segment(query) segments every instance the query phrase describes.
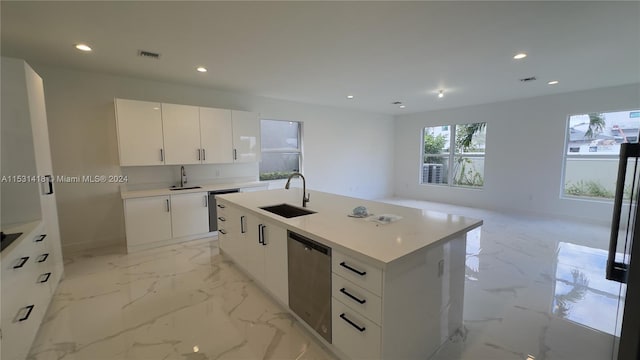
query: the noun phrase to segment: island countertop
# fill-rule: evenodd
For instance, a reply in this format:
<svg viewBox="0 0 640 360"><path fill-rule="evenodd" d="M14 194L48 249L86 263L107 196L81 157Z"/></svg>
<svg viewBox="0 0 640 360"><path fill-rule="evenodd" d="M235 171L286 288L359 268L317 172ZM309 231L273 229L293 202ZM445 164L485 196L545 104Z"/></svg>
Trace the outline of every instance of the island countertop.
<svg viewBox="0 0 640 360"><path fill-rule="evenodd" d="M454 238L482 225L482 220L435 211L411 208L316 191L310 191L310 201L306 208L317 213L291 218L286 218L261 209L261 207L285 203L299 207L302 205L302 189L293 188L288 190L280 189L255 192L217 195L218 198L246 209L257 215L275 222L288 229L318 240L328 246L360 254L383 267L390 263L414 252ZM365 218L354 218L348 216L356 206L365 206L369 213L379 216L385 214L397 215L402 218L389 224L380 224Z"/></svg>

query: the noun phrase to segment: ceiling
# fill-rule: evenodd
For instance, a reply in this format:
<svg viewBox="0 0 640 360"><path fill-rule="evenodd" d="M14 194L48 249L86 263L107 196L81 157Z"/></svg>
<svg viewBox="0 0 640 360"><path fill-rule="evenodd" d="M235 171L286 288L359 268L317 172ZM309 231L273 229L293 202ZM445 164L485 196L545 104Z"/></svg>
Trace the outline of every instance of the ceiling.
<svg viewBox="0 0 640 360"><path fill-rule="evenodd" d="M114 2L1 1L1 51L3 55L23 58L30 62L193 85L280 99L391 114L398 114L455 107L640 82L640 2L482 2L398 2L334 2L244 2L168 1ZM138 49L161 53L159 61L137 56ZM93 47L93 53L81 53L72 46L83 41ZM529 54L524 60L514 60L513 56L521 51ZM536 81L524 83L518 79L535 75ZM208 67L208 73L195 72L197 65ZM392 101L403 101L407 109L399 109ZM444 99L437 98L438 89L445 89ZM550 80L559 80L559 85L547 85ZM352 101L345 97L349 94L356 96Z"/></svg>

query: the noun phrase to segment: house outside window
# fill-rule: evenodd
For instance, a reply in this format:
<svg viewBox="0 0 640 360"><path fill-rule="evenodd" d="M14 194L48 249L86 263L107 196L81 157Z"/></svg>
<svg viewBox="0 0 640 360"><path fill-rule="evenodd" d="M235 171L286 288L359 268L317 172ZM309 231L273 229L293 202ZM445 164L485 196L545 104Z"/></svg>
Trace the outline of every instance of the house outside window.
<svg viewBox="0 0 640 360"><path fill-rule="evenodd" d="M423 149L421 169L421 184L430 184L482 188L484 184L484 166L486 139L486 123L470 123L472 124L445 125L423 128Z"/></svg>
<svg viewBox="0 0 640 360"><path fill-rule="evenodd" d="M567 133L565 153L563 192L565 196L589 199L612 200L615 194L619 159L620 143L637 143L640 126L640 110L634 110L626 111L572 115L567 119ZM630 197L625 191L625 197Z"/></svg>
<svg viewBox="0 0 640 360"><path fill-rule="evenodd" d="M302 166L301 127L302 123L295 121L269 120L263 119L261 123L261 160L259 164L259 179L262 181L271 180L286 179L291 173L300 171Z"/></svg>

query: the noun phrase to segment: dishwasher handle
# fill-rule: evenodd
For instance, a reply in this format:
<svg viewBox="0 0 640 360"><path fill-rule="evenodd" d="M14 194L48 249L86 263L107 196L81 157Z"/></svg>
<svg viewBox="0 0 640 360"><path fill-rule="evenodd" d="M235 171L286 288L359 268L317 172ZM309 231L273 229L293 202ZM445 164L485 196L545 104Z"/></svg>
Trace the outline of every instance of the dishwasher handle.
<svg viewBox="0 0 640 360"><path fill-rule="evenodd" d="M294 232L288 231L288 236L289 238L298 242L302 244L310 250L316 250L328 256L332 255L331 254L331 248L325 246L317 242L307 238Z"/></svg>

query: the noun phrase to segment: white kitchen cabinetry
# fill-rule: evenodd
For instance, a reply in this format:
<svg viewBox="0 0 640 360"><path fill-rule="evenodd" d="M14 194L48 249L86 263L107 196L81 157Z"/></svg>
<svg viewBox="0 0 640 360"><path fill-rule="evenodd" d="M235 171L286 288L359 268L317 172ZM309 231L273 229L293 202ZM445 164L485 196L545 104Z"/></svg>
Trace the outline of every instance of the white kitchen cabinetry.
<svg viewBox="0 0 640 360"><path fill-rule="evenodd" d="M235 163L259 162L260 158L261 145L260 140L260 125L257 113L242 111L232 110L233 136L233 158Z"/></svg>
<svg viewBox="0 0 640 360"><path fill-rule="evenodd" d="M171 226L171 208L169 196L156 196L158 197L135 198L125 200L125 221L126 227L127 247L129 251L133 250L137 247L159 241L167 240L172 237Z"/></svg>
<svg viewBox="0 0 640 360"><path fill-rule="evenodd" d="M170 165L174 165L197 164L201 163L200 128L199 113L199 108L195 106L168 104L162 103L162 119L164 139L165 155L165 164Z"/></svg>
<svg viewBox="0 0 640 360"><path fill-rule="evenodd" d="M161 107L160 103L120 99L115 99L116 109L116 116L118 140L120 162L120 166L159 165L164 164L164 153L163 128Z"/></svg>
<svg viewBox="0 0 640 360"><path fill-rule="evenodd" d="M267 289L283 304L288 305L288 274L287 251L287 236L286 229L226 203L222 202L226 210L226 216L223 222L219 221L219 226L224 227L226 234L221 235L220 248L242 268ZM239 225L236 229L232 228L230 224L235 222ZM227 232L226 228L232 229Z"/></svg>
<svg viewBox="0 0 640 360"><path fill-rule="evenodd" d="M202 154L202 164L208 164L233 163L233 138L231 135L233 130L232 121L232 111L228 109L221 109L200 107L200 134Z"/></svg>
<svg viewBox="0 0 640 360"><path fill-rule="evenodd" d="M63 274L63 264L54 187L43 83L42 79L22 60L2 57L2 141L3 151L2 172L4 176L23 175L37 177L38 184L31 180L33 186L20 188L30 193L18 191L14 193L12 188L6 188L3 183L3 207L8 206L9 211L3 211L3 232L23 234L2 251L0 262L1 266L2 297L0 346L2 359L24 359L27 355L53 295ZM6 165L15 161L31 165L30 169L22 168L22 173L13 172L18 168ZM26 148L12 146L10 151L5 151L5 146L13 144L7 138L21 141ZM14 225L6 224L9 219ZM23 211L26 204L29 211Z"/></svg>
<svg viewBox="0 0 640 360"><path fill-rule="evenodd" d="M247 239L247 218L238 208L228 205L226 202L218 201L218 229L219 247L238 264L245 269L248 263L247 256L247 251L249 244Z"/></svg>
<svg viewBox="0 0 640 360"><path fill-rule="evenodd" d="M205 233L209 233L208 204L208 194L204 192L202 193L194 193L174 195L170 195L171 213L172 237L177 238Z"/></svg>

